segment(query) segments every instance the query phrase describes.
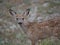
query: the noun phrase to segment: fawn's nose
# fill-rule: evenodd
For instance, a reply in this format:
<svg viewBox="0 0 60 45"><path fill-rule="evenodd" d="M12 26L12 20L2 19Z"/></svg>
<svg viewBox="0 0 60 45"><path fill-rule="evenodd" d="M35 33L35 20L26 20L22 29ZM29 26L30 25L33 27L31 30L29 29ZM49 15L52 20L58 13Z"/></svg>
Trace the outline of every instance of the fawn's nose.
<svg viewBox="0 0 60 45"><path fill-rule="evenodd" d="M17 23L21 25L23 23L21 22Z"/></svg>

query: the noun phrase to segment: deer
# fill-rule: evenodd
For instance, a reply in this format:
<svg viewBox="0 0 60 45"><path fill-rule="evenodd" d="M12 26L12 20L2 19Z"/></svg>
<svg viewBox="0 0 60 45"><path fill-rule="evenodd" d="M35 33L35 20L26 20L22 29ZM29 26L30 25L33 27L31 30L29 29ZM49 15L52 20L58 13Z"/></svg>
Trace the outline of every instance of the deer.
<svg viewBox="0 0 60 45"><path fill-rule="evenodd" d="M37 42L40 40L42 40L52 36L57 37L59 40L60 38L60 17L58 18L59 17L55 18L41 22L31 22L27 21L30 10L31 9L26 9L26 13L25 11L22 15L20 13L19 16L16 12L11 9L9 9L9 13L14 17L16 17L14 18L18 21L17 22L20 26L25 34L27 35L28 39L30 39L32 44L30 45L36 45L36 41ZM25 15L24 16L24 14L25 14Z"/></svg>

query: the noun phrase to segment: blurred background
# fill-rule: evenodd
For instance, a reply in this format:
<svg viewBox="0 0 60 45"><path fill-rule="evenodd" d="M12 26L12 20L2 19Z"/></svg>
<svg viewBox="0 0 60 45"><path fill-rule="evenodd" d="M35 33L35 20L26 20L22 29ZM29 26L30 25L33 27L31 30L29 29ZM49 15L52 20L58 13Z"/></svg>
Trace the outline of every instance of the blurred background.
<svg viewBox="0 0 60 45"><path fill-rule="evenodd" d="M14 10L18 13L19 13L19 14L23 12L25 8L30 6L35 5L35 7L39 7L37 9L37 11L38 9L37 14L41 16L46 17L46 19L49 19L45 16L52 15L57 15L55 14L60 15L60 0L0 0L0 45L31 45L31 42L28 40L26 39L28 39L26 34L24 34L24 33L20 28L20 27L17 23L12 16L11 17L8 11L8 9L12 8ZM60 40L59 40L55 38L47 38L49 39L44 39L41 44L40 42L38 45L60 45ZM33 9L32 13L34 11ZM45 18L44 17L44 19L45 19Z"/></svg>

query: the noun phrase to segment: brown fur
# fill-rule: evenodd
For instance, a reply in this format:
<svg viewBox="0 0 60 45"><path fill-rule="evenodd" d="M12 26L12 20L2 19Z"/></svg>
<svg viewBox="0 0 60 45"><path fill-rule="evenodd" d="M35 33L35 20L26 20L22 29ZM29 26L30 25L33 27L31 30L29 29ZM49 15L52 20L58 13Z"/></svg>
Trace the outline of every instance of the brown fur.
<svg viewBox="0 0 60 45"><path fill-rule="evenodd" d="M49 37L54 36L58 38L60 38L60 19L56 19L58 18L54 19L53 19L39 23L35 22L30 23L27 25L28 31L27 29L27 34L28 38L32 41L32 45L35 45L35 41L36 42L40 39L41 40Z"/></svg>

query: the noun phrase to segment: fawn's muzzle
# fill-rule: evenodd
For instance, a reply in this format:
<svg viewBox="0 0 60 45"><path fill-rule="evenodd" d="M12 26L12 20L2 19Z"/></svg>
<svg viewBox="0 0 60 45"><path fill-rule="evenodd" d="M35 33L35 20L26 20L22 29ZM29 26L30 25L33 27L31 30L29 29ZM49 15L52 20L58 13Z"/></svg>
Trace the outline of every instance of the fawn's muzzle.
<svg viewBox="0 0 60 45"><path fill-rule="evenodd" d="M17 23L21 25L23 23L21 22Z"/></svg>

